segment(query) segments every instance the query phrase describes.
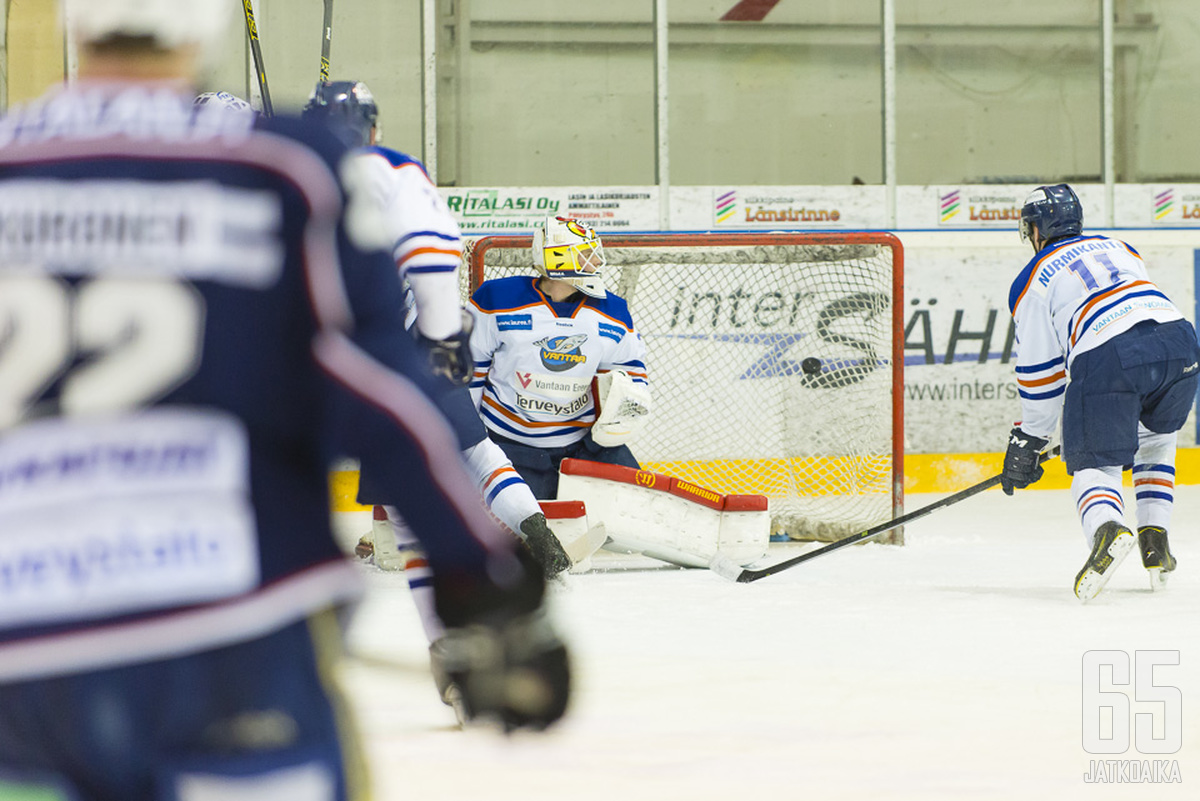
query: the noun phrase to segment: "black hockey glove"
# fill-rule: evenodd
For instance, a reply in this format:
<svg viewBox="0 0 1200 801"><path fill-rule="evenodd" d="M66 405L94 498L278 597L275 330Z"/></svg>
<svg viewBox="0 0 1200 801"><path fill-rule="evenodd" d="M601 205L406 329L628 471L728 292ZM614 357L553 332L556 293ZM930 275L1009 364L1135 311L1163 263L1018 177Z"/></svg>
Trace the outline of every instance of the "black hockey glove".
<svg viewBox="0 0 1200 801"><path fill-rule="evenodd" d="M462 327L459 332L441 340L432 340L417 332L417 341L427 352L431 370L435 375L439 375L458 385L464 385L470 382L473 370L473 361L470 354L469 343L473 322L469 314L464 311L462 315Z"/></svg>
<svg viewBox="0 0 1200 801"><path fill-rule="evenodd" d="M1011 496L1014 489L1023 489L1039 480L1044 472L1040 462L1041 454L1049 440L1024 433L1019 427L1014 427L1010 434L1001 477L1001 486L1005 494Z"/></svg>
<svg viewBox="0 0 1200 801"><path fill-rule="evenodd" d="M505 586L485 577L435 574L434 587L437 610L448 630L431 651L435 676L440 690L447 686L455 700L456 709L465 720L495 720L507 731L524 728L541 731L564 715L570 691L570 671L567 649L548 618L543 604L545 585L541 569L522 548L511 565L512 582Z"/></svg>
<svg viewBox="0 0 1200 801"><path fill-rule="evenodd" d="M523 543L535 560L541 567L545 578L550 579L571 568L572 562L558 538L549 527L544 514L538 512L523 520L520 525Z"/></svg>

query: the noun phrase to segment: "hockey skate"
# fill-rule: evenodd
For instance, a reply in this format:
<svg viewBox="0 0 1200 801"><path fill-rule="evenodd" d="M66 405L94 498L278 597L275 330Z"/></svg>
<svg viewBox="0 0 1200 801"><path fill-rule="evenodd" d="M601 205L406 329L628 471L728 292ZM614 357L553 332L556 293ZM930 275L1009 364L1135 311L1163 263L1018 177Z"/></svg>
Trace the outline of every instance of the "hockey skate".
<svg viewBox="0 0 1200 801"><path fill-rule="evenodd" d="M1135 544L1133 533L1126 527L1114 521L1110 521L1101 525L1095 533L1093 548L1086 564L1076 577L1075 584L1075 593L1081 601L1086 602L1097 596Z"/></svg>
<svg viewBox="0 0 1200 801"><path fill-rule="evenodd" d="M444 638L440 638L432 643L429 648L431 669L439 697L443 703L452 708L460 727L465 724L467 717L461 689L451 678L445 664L446 658L446 644Z"/></svg>
<svg viewBox="0 0 1200 801"><path fill-rule="evenodd" d="M1143 566L1148 570L1150 577L1151 589L1156 591L1165 588L1168 575L1177 567L1177 561L1170 551L1168 543L1168 536L1165 529L1155 526L1141 526L1138 531L1138 542Z"/></svg>

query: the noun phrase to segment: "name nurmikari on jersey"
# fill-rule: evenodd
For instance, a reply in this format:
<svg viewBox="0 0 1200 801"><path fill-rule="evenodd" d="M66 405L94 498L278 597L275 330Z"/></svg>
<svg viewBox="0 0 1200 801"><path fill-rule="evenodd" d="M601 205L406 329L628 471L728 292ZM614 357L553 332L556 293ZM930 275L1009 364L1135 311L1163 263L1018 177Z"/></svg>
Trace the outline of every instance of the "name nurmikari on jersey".
<svg viewBox="0 0 1200 801"><path fill-rule="evenodd" d="M1168 322L1183 318L1179 311L1149 279L1142 257L1123 241L1100 236L1071 237L1037 254L1018 275L1010 290L1009 305L1015 322L1018 347L1016 370L1024 418L1022 426L1028 432L1043 435L1055 429L1068 372L1074 356L1098 346L1143 321Z"/></svg>

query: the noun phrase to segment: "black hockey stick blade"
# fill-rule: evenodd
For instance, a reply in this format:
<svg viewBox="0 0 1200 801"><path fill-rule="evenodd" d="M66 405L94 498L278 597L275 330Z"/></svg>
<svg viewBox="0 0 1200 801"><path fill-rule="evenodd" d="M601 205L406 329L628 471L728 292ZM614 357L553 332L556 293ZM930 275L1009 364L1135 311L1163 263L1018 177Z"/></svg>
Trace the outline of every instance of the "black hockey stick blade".
<svg viewBox="0 0 1200 801"><path fill-rule="evenodd" d="M721 554L714 558L709 567L715 573L738 583L749 583L773 575L802 563L856 543L864 541L923 517L937 510L957 503L1000 484L1002 476L996 475L985 480L919 509L878 525L867 530L835 541L817 549L759 569L743 568ZM1061 446L1055 445L1040 456L1039 463L1043 463L1059 454Z"/></svg>

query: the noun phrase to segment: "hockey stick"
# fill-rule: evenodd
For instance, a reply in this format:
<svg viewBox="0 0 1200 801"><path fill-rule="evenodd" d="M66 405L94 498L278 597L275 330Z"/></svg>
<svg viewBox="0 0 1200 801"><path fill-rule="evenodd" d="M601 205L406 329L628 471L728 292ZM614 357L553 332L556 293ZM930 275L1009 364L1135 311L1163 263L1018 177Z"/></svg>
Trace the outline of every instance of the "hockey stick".
<svg viewBox="0 0 1200 801"><path fill-rule="evenodd" d="M319 80L321 84L329 83L330 65L332 30L333 0L324 0L324 9L323 32Z"/></svg>
<svg viewBox="0 0 1200 801"><path fill-rule="evenodd" d="M835 541L817 549L760 569L743 568L721 554L717 555L709 566L711 570L721 576L740 583L748 583L773 575L802 563L855 543L861 542L925 516L937 510L957 503L1000 484L1002 476L996 475L983 481L931 504L859 533ZM1039 465L1058 455L1061 446L1056 445L1041 455Z"/></svg>
<svg viewBox="0 0 1200 801"><path fill-rule="evenodd" d="M257 79L262 99L262 111L267 116L273 116L273 111L257 27L254 16L253 5L253 0L243 0L243 5L247 31L257 74Z"/></svg>

